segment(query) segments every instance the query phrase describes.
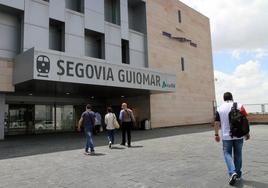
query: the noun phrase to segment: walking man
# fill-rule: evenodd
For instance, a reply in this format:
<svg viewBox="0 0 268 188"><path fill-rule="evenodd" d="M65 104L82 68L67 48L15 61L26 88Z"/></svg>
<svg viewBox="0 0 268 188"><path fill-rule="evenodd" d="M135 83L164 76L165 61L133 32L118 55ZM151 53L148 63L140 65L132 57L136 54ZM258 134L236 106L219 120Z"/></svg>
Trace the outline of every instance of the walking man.
<svg viewBox="0 0 268 188"><path fill-rule="evenodd" d="M215 141L219 143L222 138L223 146L223 152L225 161L227 166L229 177L230 177L229 182L230 185L234 185L236 181L241 179L242 174L241 170L242 166L242 149L244 137L239 138L230 136L231 128L230 130L229 114L232 108L234 103L232 94L230 92L226 92L223 96L224 102L221 106L217 108L216 116L215 121ZM238 104L237 107L243 114L245 116L247 116L247 113L243 105ZM248 133L245 137L246 141L247 140L251 137ZM221 138L219 135L219 129L221 129Z"/></svg>
<svg viewBox="0 0 268 188"><path fill-rule="evenodd" d="M127 108L127 103L122 103L122 110L120 111L119 120L121 121L122 135L122 140L121 145L125 145L126 141L126 132L127 134L127 139L128 147L131 147L131 128L135 120L133 113L131 109Z"/></svg>
<svg viewBox="0 0 268 188"><path fill-rule="evenodd" d="M93 129L93 128L95 124L95 115L90 104L87 104L86 107L86 111L82 113L81 117L78 123L78 131L81 131L81 127L83 124L84 128L86 139L85 153L86 155L93 154L95 153L93 141L92 137ZM89 153L89 149L90 147L90 151Z"/></svg>

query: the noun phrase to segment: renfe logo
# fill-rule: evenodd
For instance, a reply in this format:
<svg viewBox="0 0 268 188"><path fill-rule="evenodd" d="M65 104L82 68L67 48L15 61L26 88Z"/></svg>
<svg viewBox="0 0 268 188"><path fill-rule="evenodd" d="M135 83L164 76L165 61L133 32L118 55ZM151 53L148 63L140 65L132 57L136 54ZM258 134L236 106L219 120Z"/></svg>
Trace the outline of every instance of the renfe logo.
<svg viewBox="0 0 268 188"><path fill-rule="evenodd" d="M37 76L40 77L47 77L48 79L48 74L50 70L50 61L48 57L44 55L39 55L37 58L36 63L36 67L38 72Z"/></svg>

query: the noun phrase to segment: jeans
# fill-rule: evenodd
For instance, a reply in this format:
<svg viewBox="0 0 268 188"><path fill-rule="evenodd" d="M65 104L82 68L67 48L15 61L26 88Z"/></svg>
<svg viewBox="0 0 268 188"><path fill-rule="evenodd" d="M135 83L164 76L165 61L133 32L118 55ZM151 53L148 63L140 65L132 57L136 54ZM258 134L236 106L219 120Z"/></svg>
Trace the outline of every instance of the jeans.
<svg viewBox="0 0 268 188"><path fill-rule="evenodd" d="M85 150L87 153L90 147L90 151L93 152L94 151L94 147L92 137L92 131L86 130L85 131L86 141L86 145Z"/></svg>
<svg viewBox="0 0 268 188"><path fill-rule="evenodd" d="M242 153L243 139L239 139L235 140L223 140L223 149L225 161L228 169L228 173L230 177L233 173L237 173L239 178L240 176L241 178L242 171L241 173L242 163ZM232 154L233 152L233 156L232 158Z"/></svg>
<svg viewBox="0 0 268 188"><path fill-rule="evenodd" d="M113 129L111 130L107 130L107 134L109 142L112 142L110 143L114 144L114 134L115 130Z"/></svg>

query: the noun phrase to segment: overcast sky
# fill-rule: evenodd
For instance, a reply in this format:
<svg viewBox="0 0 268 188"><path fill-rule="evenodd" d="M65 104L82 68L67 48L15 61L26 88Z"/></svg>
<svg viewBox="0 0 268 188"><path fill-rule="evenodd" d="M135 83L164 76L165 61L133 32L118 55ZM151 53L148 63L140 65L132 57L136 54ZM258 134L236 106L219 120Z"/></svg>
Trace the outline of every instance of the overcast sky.
<svg viewBox="0 0 268 188"><path fill-rule="evenodd" d="M197 10L209 18L210 22L212 35L213 57L216 92L216 97L218 105L222 103L222 94L226 91L231 91L234 96L234 100L245 104L260 103L268 103L268 20L268 0L180 0L189 6Z"/></svg>

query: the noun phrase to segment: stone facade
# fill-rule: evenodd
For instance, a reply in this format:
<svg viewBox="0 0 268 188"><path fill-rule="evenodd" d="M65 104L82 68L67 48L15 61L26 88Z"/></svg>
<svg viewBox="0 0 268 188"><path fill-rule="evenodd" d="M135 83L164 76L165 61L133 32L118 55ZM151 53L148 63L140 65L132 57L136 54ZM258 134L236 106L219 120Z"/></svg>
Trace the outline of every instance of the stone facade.
<svg viewBox="0 0 268 188"><path fill-rule="evenodd" d="M176 0L170 0L166 1L158 0L148 0L146 5L147 15L148 58L150 68L159 69L176 75L177 79L176 92L167 94L153 94L150 98L151 124L153 128L167 126L172 126L192 124L209 123L213 121L213 102L215 98L214 77L213 72L211 39L209 19L182 3ZM190 40L198 46L195 47L188 42L181 42L175 39L163 35L163 31L175 37L183 37ZM184 59L184 71L182 71L181 60L182 56ZM181 24L178 18L178 11L180 11L181 17Z"/></svg>
<svg viewBox="0 0 268 188"><path fill-rule="evenodd" d="M1 60L0 58L0 92L14 92L14 85L12 84L13 72L13 62L11 61L5 60Z"/></svg>

